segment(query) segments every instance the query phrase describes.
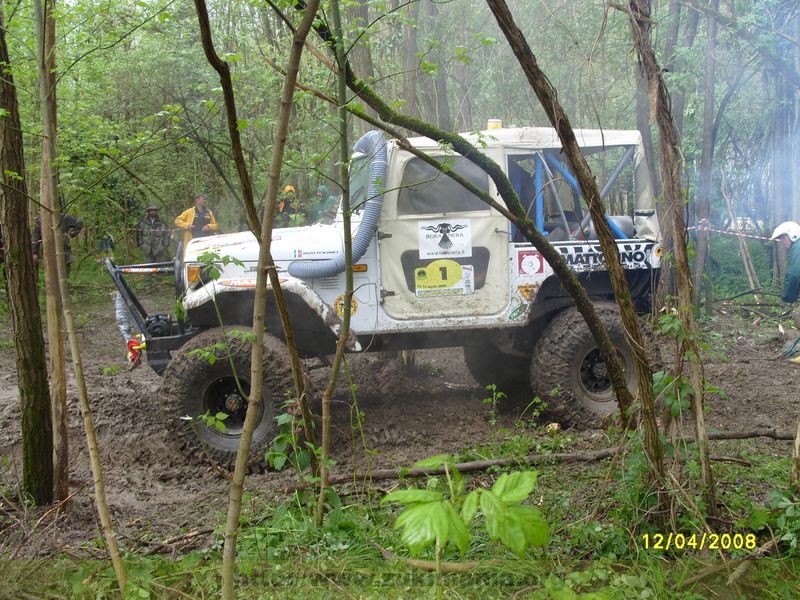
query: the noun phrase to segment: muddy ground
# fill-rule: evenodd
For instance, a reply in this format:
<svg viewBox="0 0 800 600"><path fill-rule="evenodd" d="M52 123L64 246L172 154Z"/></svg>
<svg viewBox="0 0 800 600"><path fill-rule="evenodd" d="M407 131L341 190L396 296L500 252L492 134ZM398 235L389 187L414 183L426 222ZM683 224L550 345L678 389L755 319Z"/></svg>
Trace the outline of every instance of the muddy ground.
<svg viewBox="0 0 800 600"><path fill-rule="evenodd" d="M113 516L127 546L136 547L137 538L163 539L182 532L216 525L226 502L227 482L213 469L185 458L176 446L170 421L159 398L160 379L145 366L133 371L125 370L125 351L110 310L100 307L82 320L83 357L106 478L106 489ZM488 395L468 375L460 348L418 352L416 372L405 374L397 362L374 355L350 357L359 406L365 415L364 438L373 468L406 465L430 455L473 447L489 440L499 426L512 426L520 408L509 406L492 426L487 418L488 408L481 400ZM799 366L776 358L784 340L774 323L762 323L722 313L706 324L705 336L710 345L705 355L708 381L723 388L728 397L713 395L708 398L708 420L712 428L737 430L767 427L791 428L800 414ZM0 478L0 555L21 557L48 556L62 551L79 557L101 552L87 543L99 536L91 501L91 475L74 381L69 382L70 466L72 500L63 515L52 512L35 527L35 515L9 503L20 467L19 411L13 350L8 343L0 346L0 455L6 462ZM335 472L352 471L351 398L347 387L341 384L333 410ZM273 489L293 482L292 473L252 475L246 484L252 489ZM575 434L579 446L602 445L602 436L592 431ZM322 389L328 369L312 369L311 378ZM0 325L3 339L10 340L7 318ZM103 374L104 367L121 367L116 374ZM365 458L360 451L358 462L363 467Z"/></svg>

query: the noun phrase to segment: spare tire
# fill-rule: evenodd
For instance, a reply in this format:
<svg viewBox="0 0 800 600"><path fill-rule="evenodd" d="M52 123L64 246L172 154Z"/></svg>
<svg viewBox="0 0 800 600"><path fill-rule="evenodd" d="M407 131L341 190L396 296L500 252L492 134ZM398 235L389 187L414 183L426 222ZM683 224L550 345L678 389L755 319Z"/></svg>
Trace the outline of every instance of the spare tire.
<svg viewBox="0 0 800 600"><path fill-rule="evenodd" d="M534 391L547 405L547 412L550 417L564 425L581 429L601 426L608 417L619 410L611 382L606 372L605 360L583 318L574 307L562 312L553 319L544 331L536 346L531 363L531 375ZM621 360L628 388L635 393L638 383L633 353L627 341L617 306L610 303L596 303L595 310L607 329ZM648 348L648 355L653 356L656 348ZM649 346L652 342L649 335L644 335Z"/></svg>
<svg viewBox="0 0 800 600"><path fill-rule="evenodd" d="M182 446L190 456L206 455L225 468L233 470L247 407L247 396L250 391L250 380L251 328L215 328L197 335L175 352L164 374L162 386L162 396L172 409ZM265 334L263 361L264 383L257 422L254 429L248 463L254 465L263 463L265 451L271 443L277 431L275 418L281 405L293 388L291 369L284 344L272 336ZM203 421L200 417L207 414L213 416L220 413L227 415L222 422L224 430Z"/></svg>

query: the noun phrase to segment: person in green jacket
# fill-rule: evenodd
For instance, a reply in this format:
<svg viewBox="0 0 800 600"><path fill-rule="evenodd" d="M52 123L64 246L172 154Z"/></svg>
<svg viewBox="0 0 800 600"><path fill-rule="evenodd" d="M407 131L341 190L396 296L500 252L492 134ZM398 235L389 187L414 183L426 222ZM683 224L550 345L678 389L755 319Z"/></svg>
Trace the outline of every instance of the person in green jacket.
<svg viewBox="0 0 800 600"><path fill-rule="evenodd" d="M789 252L783 287L781 295L781 301L785 303L793 303L797 301L800 294L800 224L792 221L787 221L776 227L770 239L784 246Z"/></svg>
<svg viewBox="0 0 800 600"><path fill-rule="evenodd" d="M327 186L320 184L316 191L316 195L311 208L311 223L322 222L330 225L334 220L338 206L336 197L329 193Z"/></svg>

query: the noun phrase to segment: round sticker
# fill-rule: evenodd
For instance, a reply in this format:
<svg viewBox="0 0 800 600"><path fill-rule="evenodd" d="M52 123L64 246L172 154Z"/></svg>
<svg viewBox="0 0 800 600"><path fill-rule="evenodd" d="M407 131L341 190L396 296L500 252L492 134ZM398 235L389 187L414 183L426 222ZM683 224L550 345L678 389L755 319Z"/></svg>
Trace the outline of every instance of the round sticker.
<svg viewBox="0 0 800 600"><path fill-rule="evenodd" d="M341 295L335 300L334 305L335 310L337 314L340 318L343 318L344 310L344 295ZM355 315L358 308L358 304L354 296L351 299L351 316Z"/></svg>
<svg viewBox="0 0 800 600"><path fill-rule="evenodd" d="M463 275L461 265L456 261L449 259L439 259L433 261L424 267L417 268L415 272L415 280L417 289L442 288L447 288L453 286L462 280Z"/></svg>

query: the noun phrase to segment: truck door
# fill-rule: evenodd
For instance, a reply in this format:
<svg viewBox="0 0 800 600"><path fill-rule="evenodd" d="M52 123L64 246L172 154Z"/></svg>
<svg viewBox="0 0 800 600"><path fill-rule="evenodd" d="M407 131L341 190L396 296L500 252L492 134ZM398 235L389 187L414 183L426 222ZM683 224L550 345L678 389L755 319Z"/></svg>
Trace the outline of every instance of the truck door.
<svg viewBox="0 0 800 600"><path fill-rule="evenodd" d="M506 219L452 179L411 154L396 150L391 161L379 231L382 294L385 312L394 319L410 319L491 315L501 312L509 303L509 224ZM451 169L466 178L477 187L496 196L487 174L472 163L460 156L445 157Z"/></svg>

